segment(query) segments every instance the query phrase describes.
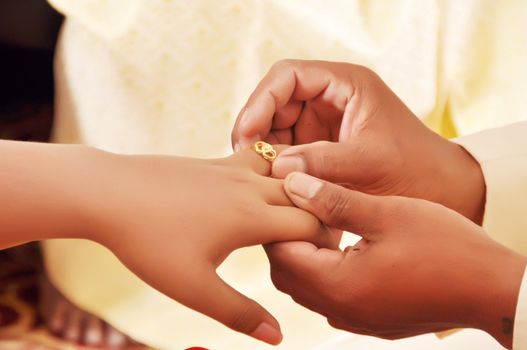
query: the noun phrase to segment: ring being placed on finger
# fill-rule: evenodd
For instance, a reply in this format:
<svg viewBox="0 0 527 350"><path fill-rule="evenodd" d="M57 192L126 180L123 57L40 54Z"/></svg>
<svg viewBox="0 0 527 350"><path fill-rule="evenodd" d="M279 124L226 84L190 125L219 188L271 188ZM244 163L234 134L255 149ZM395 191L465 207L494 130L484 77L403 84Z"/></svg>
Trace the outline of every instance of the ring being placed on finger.
<svg viewBox="0 0 527 350"><path fill-rule="evenodd" d="M259 141L254 144L253 149L266 160L272 163L276 158L278 153L274 150L273 146L267 143L262 141Z"/></svg>

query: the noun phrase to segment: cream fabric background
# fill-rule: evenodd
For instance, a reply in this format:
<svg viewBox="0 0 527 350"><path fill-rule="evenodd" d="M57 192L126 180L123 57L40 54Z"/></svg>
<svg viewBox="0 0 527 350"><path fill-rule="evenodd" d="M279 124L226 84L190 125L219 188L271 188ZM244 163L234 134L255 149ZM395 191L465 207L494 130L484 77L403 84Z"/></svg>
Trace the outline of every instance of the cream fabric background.
<svg viewBox="0 0 527 350"><path fill-rule="evenodd" d="M527 7L522 0L498 1L483 0L443 1L259 0L190 1L174 0L49 0L68 17L63 29L56 60L57 98L55 142L82 143L121 153L163 153L202 157L222 156L230 152L229 134L236 114L258 81L274 62L282 58L324 59L346 61L367 65L377 71L403 100L432 127L447 136L461 135L523 119L527 114L527 70L524 63L527 59ZM46 243L46 259L53 280L73 301L142 341L158 347L176 349L197 345L219 349L268 348L182 307L149 288L122 267L110 253L92 243L80 241L55 241ZM260 249L254 248L235 253L221 269L228 281L270 309L282 322L285 338L282 349L307 349L335 334L321 317L302 309L274 290L269 280L267 263Z"/></svg>

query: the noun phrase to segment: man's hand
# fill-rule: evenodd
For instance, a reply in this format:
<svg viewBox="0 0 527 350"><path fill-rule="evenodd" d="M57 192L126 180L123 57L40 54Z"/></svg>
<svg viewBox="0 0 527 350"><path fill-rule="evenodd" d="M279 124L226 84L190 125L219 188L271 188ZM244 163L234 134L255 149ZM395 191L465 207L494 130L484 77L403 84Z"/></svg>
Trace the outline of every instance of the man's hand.
<svg viewBox="0 0 527 350"><path fill-rule="evenodd" d="M285 181L286 192L296 205L316 215L327 225L359 234L363 240L343 251L317 248L314 244L303 242L276 243L266 248L272 267L272 279L278 289L292 296L295 301L325 316L332 326L356 333L392 339L458 327L478 328L487 331L505 346L511 347L513 325L519 288L526 263L525 258L491 240L481 228L457 213L440 205L423 200L392 196L374 196L350 190L317 179L305 174L294 172Z"/></svg>
<svg viewBox="0 0 527 350"><path fill-rule="evenodd" d="M278 62L264 78L253 93L239 116L232 134L233 146L237 149L248 147L257 140L295 145L280 155L273 165L273 176L283 178L292 171L299 171L370 194L401 195L434 201L457 211L477 223L481 223L485 199L485 183L479 164L460 146L441 137L427 128L384 83L376 74L367 68L350 64L318 61L288 61Z"/></svg>

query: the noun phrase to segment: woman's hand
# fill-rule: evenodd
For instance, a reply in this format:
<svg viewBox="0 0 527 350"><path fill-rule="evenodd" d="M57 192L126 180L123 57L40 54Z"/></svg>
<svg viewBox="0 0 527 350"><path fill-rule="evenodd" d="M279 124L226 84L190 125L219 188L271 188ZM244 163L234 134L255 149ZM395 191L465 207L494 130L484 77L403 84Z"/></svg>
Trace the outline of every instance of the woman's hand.
<svg viewBox="0 0 527 350"><path fill-rule="evenodd" d="M328 233L314 216L291 205L280 180L269 178L270 164L253 151L246 151L225 159L215 160L201 160L164 156L127 156L112 154L79 145L61 145L0 141L0 152L3 161L0 173L0 195L2 202L0 213L0 249L31 241L58 238L82 238L97 241L110 249L137 275L155 288L172 298L227 325L231 328L272 344L280 343L281 335L277 321L262 307L230 287L216 275L216 268L234 250L241 247L280 241L295 240L311 241L318 246L336 247L339 236Z"/></svg>
<svg viewBox="0 0 527 350"><path fill-rule="evenodd" d="M97 221L93 238L112 250L124 264L153 287L180 302L223 323L233 329L272 344L280 343L281 337L278 322L261 306L230 287L216 273L216 269L233 250L243 247L287 240L309 241L319 246L336 246L332 235L327 234L314 216L293 206L284 192L282 180L269 178L271 164L249 149L226 159L214 160L200 160L162 156L126 156L105 154L99 165L108 176L103 177L101 198L93 214Z"/></svg>
<svg viewBox="0 0 527 350"><path fill-rule="evenodd" d="M317 179L302 173L291 173L286 180L286 191L295 204L319 217L325 224L362 235L362 240L344 251L319 248L308 242L291 242L269 245L266 249L271 262L273 283L282 291L292 296L295 301L325 316L333 327L357 333L392 339L458 327L477 328L487 331L505 346L511 347L515 312L520 285L527 259L493 241L481 228L457 213L440 205L423 200L391 196L374 196L350 190Z"/></svg>
<svg viewBox="0 0 527 350"><path fill-rule="evenodd" d="M460 146L441 137L430 130L416 117L376 74L367 68L351 64L331 62L286 60L275 64L252 94L239 116L232 133L234 149L241 149L260 139L273 143L298 145L283 152L273 164L273 176L283 178L292 171L299 171L370 194L392 194L425 199L440 203L459 212L477 223L481 223L485 198L485 184L479 164Z"/></svg>

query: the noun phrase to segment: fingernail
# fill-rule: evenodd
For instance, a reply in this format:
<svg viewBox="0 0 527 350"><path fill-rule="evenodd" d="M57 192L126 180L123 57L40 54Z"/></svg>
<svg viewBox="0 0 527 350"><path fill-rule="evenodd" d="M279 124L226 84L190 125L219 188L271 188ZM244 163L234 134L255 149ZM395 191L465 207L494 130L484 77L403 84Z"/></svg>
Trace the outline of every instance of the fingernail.
<svg viewBox="0 0 527 350"><path fill-rule="evenodd" d="M280 331L267 323L263 322L249 335L257 339L268 343L272 345L276 345L280 343L282 339L282 335Z"/></svg>
<svg viewBox="0 0 527 350"><path fill-rule="evenodd" d="M302 173L295 173L290 178L287 185L290 191L295 194L306 199L311 199L316 196L323 184L317 179L309 175Z"/></svg>
<svg viewBox="0 0 527 350"><path fill-rule="evenodd" d="M306 172L306 167L304 159L300 156L279 156L273 163L273 174L277 175L283 178L288 174L295 171L300 172Z"/></svg>

